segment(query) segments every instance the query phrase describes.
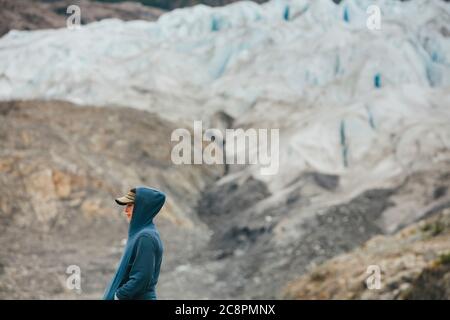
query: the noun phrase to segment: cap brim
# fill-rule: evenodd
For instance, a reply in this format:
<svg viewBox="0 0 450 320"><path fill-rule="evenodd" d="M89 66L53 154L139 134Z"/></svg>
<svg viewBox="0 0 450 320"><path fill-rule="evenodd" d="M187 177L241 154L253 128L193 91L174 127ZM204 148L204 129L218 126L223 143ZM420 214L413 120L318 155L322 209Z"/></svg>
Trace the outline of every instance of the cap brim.
<svg viewBox="0 0 450 320"><path fill-rule="evenodd" d="M115 200L116 203L120 205L126 205L132 203L134 203L134 201L124 196L123 197L117 198Z"/></svg>

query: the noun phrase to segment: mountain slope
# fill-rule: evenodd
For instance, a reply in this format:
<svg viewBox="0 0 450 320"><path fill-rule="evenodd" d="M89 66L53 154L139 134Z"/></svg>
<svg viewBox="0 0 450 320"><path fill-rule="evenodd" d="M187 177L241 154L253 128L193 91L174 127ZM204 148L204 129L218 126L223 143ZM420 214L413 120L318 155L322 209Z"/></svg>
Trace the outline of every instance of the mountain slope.
<svg viewBox="0 0 450 320"><path fill-rule="evenodd" d="M151 21L156 20L164 11L157 9L144 6L134 2L130 2L114 4L100 3L95 1L85 0L67 0L51 1L29 0L0 0L0 6L2 9L0 12L0 37L11 30L28 30L58 28L65 28L67 19L71 14L67 14L67 10L70 5L76 5L80 8L81 12L80 20L81 24L85 24L104 19L111 18L117 18L125 21L139 19Z"/></svg>
<svg viewBox="0 0 450 320"><path fill-rule="evenodd" d="M450 268L449 261L450 249L449 245L450 237L450 201L448 197L446 209L440 210L432 217L404 229L392 236L379 236L372 239L359 248L346 254L337 257L325 263L310 270L307 274L287 285L284 291L284 297L290 299L441 299L446 300L450 299ZM381 288L369 290L366 281L372 273L367 273L367 268L372 265L379 266L381 271Z"/></svg>
<svg viewBox="0 0 450 320"><path fill-rule="evenodd" d="M177 125L163 120L147 112L123 108L110 109L75 106L66 102L27 101L29 102L0 102L0 192L4 195L0 204L0 298L5 299L75 298L79 295L67 290L65 285L66 269L69 265L77 265L81 268L83 297L100 298L118 260L127 232L127 223L113 199L135 185L150 185L164 190L168 197L166 205L156 219L167 251L162 272L163 277L185 261L206 243L208 238L208 228L199 221L192 210L203 188L214 181L224 170L220 167L172 166L170 160L170 144L161 144ZM172 297L177 292L161 292L161 296Z"/></svg>

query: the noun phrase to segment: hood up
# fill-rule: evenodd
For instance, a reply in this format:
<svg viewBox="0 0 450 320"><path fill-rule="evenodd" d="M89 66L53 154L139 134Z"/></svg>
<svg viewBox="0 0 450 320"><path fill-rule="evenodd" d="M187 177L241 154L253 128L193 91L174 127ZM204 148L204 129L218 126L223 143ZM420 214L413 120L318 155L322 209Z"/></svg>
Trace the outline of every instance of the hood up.
<svg viewBox="0 0 450 320"><path fill-rule="evenodd" d="M153 222L153 218L158 214L165 202L166 197L165 194L158 190L146 187L138 187L136 190L136 194L134 208L129 227L127 244L124 249L124 252L118 266L116 273L105 291L103 299L108 300L113 300L115 293L125 276L127 267L134 251L138 238L144 234L154 234L158 232Z"/></svg>
<svg viewBox="0 0 450 320"><path fill-rule="evenodd" d="M144 229L153 225L153 218L158 214L165 202L166 197L164 193L158 190L152 188L146 187L137 187L136 190L136 194L133 212L132 215L129 227L128 236L131 237L140 231Z"/></svg>

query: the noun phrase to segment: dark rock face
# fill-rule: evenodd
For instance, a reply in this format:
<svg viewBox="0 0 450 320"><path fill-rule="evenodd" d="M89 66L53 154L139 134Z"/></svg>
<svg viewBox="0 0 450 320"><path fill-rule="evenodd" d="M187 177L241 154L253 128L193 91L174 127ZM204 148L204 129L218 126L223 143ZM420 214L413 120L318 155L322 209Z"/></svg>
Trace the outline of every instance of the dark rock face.
<svg viewBox="0 0 450 320"><path fill-rule="evenodd" d="M339 176L319 173L313 173L313 176L317 184L321 187L328 190L334 190L338 187L339 181Z"/></svg>
<svg viewBox="0 0 450 320"><path fill-rule="evenodd" d="M348 251L370 239L372 236L383 233L382 229L375 223L386 208L390 205L389 198L394 192L393 190L370 190L360 195L348 203L329 208L324 212L306 221L302 227L305 230L301 240L294 250L294 255L291 266L293 271L312 262L315 263L321 262L340 253Z"/></svg>
<svg viewBox="0 0 450 320"><path fill-rule="evenodd" d="M271 258L280 262L279 271L272 278L275 292L279 291L278 286L289 281L292 275L306 272L309 266L323 262L341 253L346 252L360 245L375 235L383 233L376 223L377 219L390 204L389 199L394 190L370 190L358 196L349 202L329 208L318 214L301 222L298 227L299 238L288 245L279 248L275 247L270 251L277 252Z"/></svg>
<svg viewBox="0 0 450 320"><path fill-rule="evenodd" d="M30 3L30 1L16 0L1 0L0 5L1 9L0 14L0 36L5 34L10 30L14 29L23 30L29 30L45 28L55 28L64 26L65 20L61 17L46 8L42 5L37 3Z"/></svg>
<svg viewBox="0 0 450 320"><path fill-rule="evenodd" d="M419 277L413 282L410 290L405 294L403 298L409 300L450 300L450 263L439 264L436 266L432 266L422 271Z"/></svg>
<svg viewBox="0 0 450 320"><path fill-rule="evenodd" d="M259 226L255 221L261 221L261 217L255 216L248 208L259 201L264 199L270 195L266 185L262 182L250 176L241 183L234 181L220 185L214 185L206 190L199 201L198 208L199 217L213 230L214 234L210 243L212 248L220 250L222 257L232 254L235 250L244 246L248 246L257 241L259 237L268 231L265 226Z"/></svg>
<svg viewBox="0 0 450 320"><path fill-rule="evenodd" d="M220 185L214 185L210 188L206 190L201 199L198 206L198 212L201 217L208 221L208 224L213 226L227 219L227 216L231 220L233 216L239 215L239 213L244 211L256 202L268 197L270 193L264 183L252 177L250 177L241 183L234 181Z"/></svg>

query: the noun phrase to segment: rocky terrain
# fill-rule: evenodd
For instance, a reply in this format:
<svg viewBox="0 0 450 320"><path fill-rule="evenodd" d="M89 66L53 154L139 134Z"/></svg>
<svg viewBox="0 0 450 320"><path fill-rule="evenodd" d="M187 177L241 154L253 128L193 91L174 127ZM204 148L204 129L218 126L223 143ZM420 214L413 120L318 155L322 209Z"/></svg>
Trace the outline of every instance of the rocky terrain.
<svg viewBox="0 0 450 320"><path fill-rule="evenodd" d="M343 204L320 210L299 220L298 211L307 206L315 194L336 192L340 181L337 176L309 173L298 179L301 183L281 207L258 212L252 205L271 196L264 183L250 176L237 181L212 183L224 174L224 168L203 166L174 167L169 161L170 145L158 143L167 137L175 125L147 112L125 108L97 108L76 106L65 102L1 102L1 189L5 196L1 204L1 256L0 291L2 298L99 298L119 257L127 225L112 199L132 184L150 184L164 189L169 195L169 202L157 219L167 251L159 288L160 298L231 298L235 296L258 298L403 298L396 290L401 286L403 291L416 281L419 292L421 279L448 248L446 213L444 209L450 205L447 189L450 175L450 164L413 175L393 188L368 191ZM390 210L398 214L410 208L407 199L415 199L417 217L432 217L402 231L398 236L376 237L360 249L327 262L324 267L313 267L340 253L350 251L374 236L385 232L380 218ZM380 263L390 278L383 292L367 292L361 284L367 265ZM82 293L71 292L65 288L66 269L71 264L80 265L82 272ZM318 287L311 290L309 282L299 281L283 296L283 286L305 271L307 279ZM334 289L341 278L353 281L350 285ZM327 274L326 279L317 280L316 274ZM411 261L409 250L419 257ZM411 274L403 280L401 270ZM431 273L431 277L441 279L439 274ZM430 293L415 293L428 298Z"/></svg>
<svg viewBox="0 0 450 320"><path fill-rule="evenodd" d="M61 28L66 27L66 21L69 16L66 9L71 5L76 5L80 7L81 13L80 24L86 24L92 22L110 18L115 18L123 20L145 20L152 21L157 19L163 12L161 9L153 8L134 2L114 3L102 3L89 0L67 0L53 1L31 0L0 0L0 36L6 33L10 30L33 30L38 29Z"/></svg>
<svg viewBox="0 0 450 320"><path fill-rule="evenodd" d="M8 32L0 41L0 191L5 197L0 203L0 298L99 298L119 258L127 226L112 198L134 185L144 184L162 188L168 195L168 203L157 219L167 249L157 293L161 299L298 298L407 299L448 297L448 222L450 162L450 49L450 4L438 0L378 1L383 11L382 30L369 30L366 25L368 1L289 1L241 2L215 8L196 6L163 14L155 21L103 20L84 25L80 30L58 29ZM266 128L279 130L279 171L273 175L261 174L261 165L175 165L170 159L172 131L179 127L192 131L194 120L203 120L203 128L236 129ZM66 268L73 263L82 267L82 294L69 291L65 288ZM379 265L383 272L381 291L367 290L363 285L368 265Z"/></svg>
<svg viewBox="0 0 450 320"><path fill-rule="evenodd" d="M147 112L130 109L109 109L86 107L77 107L65 102L30 102L0 102L0 189L4 195L0 207L0 244L0 298L77 298L77 294L65 291L66 268L73 264L81 267L83 298L90 297L100 298L119 258L127 229L127 223L113 199L133 185L151 185L163 189L168 195L168 201L158 218L167 252L163 272L168 274L207 242L207 229L192 212L201 191L223 173L221 166L172 166L170 160L170 144L161 144L170 134L175 125Z"/></svg>
<svg viewBox="0 0 450 320"><path fill-rule="evenodd" d="M447 197L446 204L431 217L403 229L394 235L375 237L357 249L332 259L312 269L308 274L286 286L283 298L292 299L435 299L446 300L450 299L450 250L449 246L450 238L450 202ZM369 290L366 281L370 274L366 268L371 265L379 266L381 271L381 288Z"/></svg>

